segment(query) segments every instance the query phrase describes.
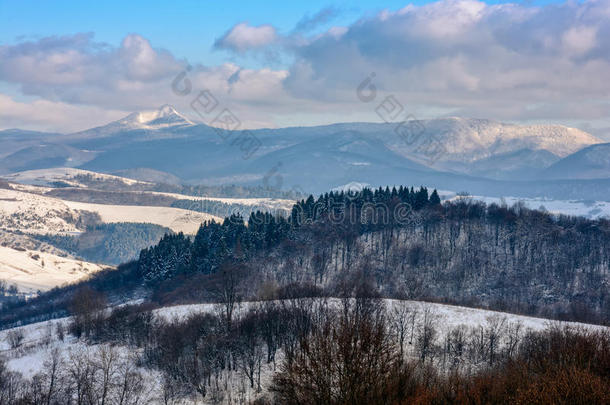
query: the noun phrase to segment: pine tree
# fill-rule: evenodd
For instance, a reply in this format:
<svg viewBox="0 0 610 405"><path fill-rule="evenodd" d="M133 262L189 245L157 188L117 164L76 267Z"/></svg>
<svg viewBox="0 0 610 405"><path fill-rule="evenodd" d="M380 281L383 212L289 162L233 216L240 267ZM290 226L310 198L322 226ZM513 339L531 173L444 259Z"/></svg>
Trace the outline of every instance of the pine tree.
<svg viewBox="0 0 610 405"><path fill-rule="evenodd" d="M435 188L431 195L429 201L431 206L436 206L441 204L441 202L440 198L436 189Z"/></svg>
<svg viewBox="0 0 610 405"><path fill-rule="evenodd" d="M423 208L428 205L429 201L428 192L427 188L423 187L421 187L419 191L416 193L415 198L414 207L413 207L415 210L419 210Z"/></svg>

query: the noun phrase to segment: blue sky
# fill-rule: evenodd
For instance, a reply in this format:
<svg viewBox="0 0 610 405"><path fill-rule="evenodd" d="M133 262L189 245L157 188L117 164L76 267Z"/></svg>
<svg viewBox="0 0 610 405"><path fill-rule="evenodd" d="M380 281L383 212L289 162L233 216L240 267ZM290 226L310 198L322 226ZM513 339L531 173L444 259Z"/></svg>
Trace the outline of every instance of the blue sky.
<svg viewBox="0 0 610 405"><path fill-rule="evenodd" d="M137 33L147 38L156 45L170 50L179 57L186 58L190 61L212 64L221 63L227 58L226 54L213 50L214 41L235 24L246 21L253 25L272 24L281 31L289 33L304 16L313 15L324 8L335 8L338 15L320 29L333 24L346 25L367 14L373 14L383 9L398 10L410 2L387 0L383 2L368 0L334 1L314 0L297 2L289 1L240 1L218 2L192 0L175 2L161 1L125 1L109 0L101 2L77 1L64 1L0 0L0 43L9 44L24 40L56 35L67 35L79 32L93 32L98 41L117 44L129 33ZM526 2L537 5L553 3L553 1L545 0ZM424 4L430 1L414 1L413 4ZM502 1L485 1L489 4L498 4Z"/></svg>
<svg viewBox="0 0 610 405"><path fill-rule="evenodd" d="M475 0L403 1L352 1L264 2L238 1L223 3L196 1L112 1L99 2L0 1L0 128L15 127L60 131L78 130L103 123L135 110L152 109L168 102L196 120L188 99L171 91L172 80L190 64L189 78L194 92L208 88L217 99L238 113L245 127L309 125L341 121L376 121L375 107L359 101L353 93L361 81L374 71L380 100L389 95L395 96L413 116L424 118L453 115L470 116L516 122L553 122L576 126L610 138L609 99L610 37L610 0L592 0L577 2L528 1L522 2L482 2Z"/></svg>
<svg viewBox="0 0 610 405"><path fill-rule="evenodd" d="M178 56L208 64L221 63L226 56L212 49L215 39L237 23L246 21L253 25L272 24L282 31L290 31L304 15L317 13L320 9L334 6L341 11L334 23L349 23L364 14L385 8L394 9L404 6L405 1L386 1L381 8L376 1L353 1L333 2L312 0L305 2L277 1L258 2L248 1L215 2L205 1L118 1L114 0L99 2L56 1L51 2L25 0L21 1L0 1L0 42L13 43L21 41L24 37L32 39L44 36L71 34L77 32L94 32L97 40L110 43L119 43L127 33L138 33L159 46L171 50Z"/></svg>

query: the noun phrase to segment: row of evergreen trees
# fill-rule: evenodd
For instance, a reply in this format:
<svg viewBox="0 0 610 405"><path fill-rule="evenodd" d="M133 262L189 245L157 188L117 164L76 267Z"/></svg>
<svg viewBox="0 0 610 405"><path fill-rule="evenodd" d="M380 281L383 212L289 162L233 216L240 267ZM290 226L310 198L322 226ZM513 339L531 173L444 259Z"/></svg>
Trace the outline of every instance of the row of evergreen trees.
<svg viewBox="0 0 610 405"><path fill-rule="evenodd" d="M381 188L373 190L367 188L357 192L340 191L323 194L316 199L312 196L300 201L295 204L289 217L259 211L251 213L246 224L242 216L236 214L226 218L223 223L207 222L202 224L193 241L183 234L166 234L156 246L142 250L139 260L140 273L146 282L156 282L168 279L180 274L201 273L213 273L227 260L245 260L254 253L276 246L284 240L290 239L299 228L319 222L327 222L340 227L348 226L357 234L388 227L400 226L401 220L408 219L414 211L439 206L441 202L436 189L431 194L425 186L417 190L401 186L397 188Z"/></svg>
<svg viewBox="0 0 610 405"><path fill-rule="evenodd" d="M386 225L399 215L409 216L412 211L417 211L427 207L439 206L441 201L436 189L430 195L427 187L422 187L417 191L411 188L401 186L397 188L380 188L373 190L367 188L357 192L330 192L320 196L316 201L312 195L305 200L301 200L293 207L290 220L291 224L296 227L323 219L328 219L334 222L349 222L353 225Z"/></svg>

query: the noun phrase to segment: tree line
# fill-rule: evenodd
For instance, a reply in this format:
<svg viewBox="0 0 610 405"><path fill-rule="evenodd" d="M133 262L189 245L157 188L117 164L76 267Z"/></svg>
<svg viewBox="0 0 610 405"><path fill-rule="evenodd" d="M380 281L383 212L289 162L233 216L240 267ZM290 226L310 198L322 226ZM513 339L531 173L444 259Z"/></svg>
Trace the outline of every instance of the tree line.
<svg viewBox="0 0 610 405"><path fill-rule="evenodd" d="M190 273L213 273L227 260L245 260L259 252L263 252L276 247L284 241L297 239L300 228L320 222L343 228L347 227L360 234L374 230L402 225L401 220L410 221L413 217L412 212L428 207L440 207L440 199L435 189L430 196L427 188L423 187L417 191L402 186L398 188L373 190L367 189L357 193L343 192L332 192L322 195L316 200L311 196L295 204L289 217L260 211L251 212L246 222L240 214L234 214L226 218L222 224L211 221L202 224L193 240L183 234L168 234L157 245L141 251L139 262L139 267L145 281L151 283Z"/></svg>

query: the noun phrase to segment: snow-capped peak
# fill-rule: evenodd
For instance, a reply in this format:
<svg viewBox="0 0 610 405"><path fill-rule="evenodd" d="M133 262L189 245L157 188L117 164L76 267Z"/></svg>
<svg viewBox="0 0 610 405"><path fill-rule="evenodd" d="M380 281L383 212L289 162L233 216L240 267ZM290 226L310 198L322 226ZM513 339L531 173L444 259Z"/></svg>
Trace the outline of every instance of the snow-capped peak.
<svg viewBox="0 0 610 405"><path fill-rule="evenodd" d="M192 121L176 111L174 107L166 104L160 107L158 110L137 112L131 114L118 122L121 124L132 127L146 129L158 129L168 127L194 125Z"/></svg>

